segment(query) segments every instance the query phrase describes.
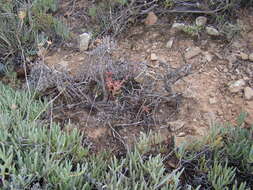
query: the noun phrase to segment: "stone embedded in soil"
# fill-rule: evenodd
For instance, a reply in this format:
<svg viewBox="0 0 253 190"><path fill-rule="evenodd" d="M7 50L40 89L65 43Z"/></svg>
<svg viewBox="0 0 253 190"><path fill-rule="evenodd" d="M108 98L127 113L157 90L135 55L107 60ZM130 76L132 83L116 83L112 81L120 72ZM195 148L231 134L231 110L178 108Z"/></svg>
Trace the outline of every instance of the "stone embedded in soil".
<svg viewBox="0 0 253 190"><path fill-rule="evenodd" d="M211 35L212 36L219 36L220 34L220 32L216 29L213 27L206 27L206 30L207 34Z"/></svg>
<svg viewBox="0 0 253 190"><path fill-rule="evenodd" d="M186 132L183 131L183 132L178 133L177 136L178 137L183 137L187 136Z"/></svg>
<svg viewBox="0 0 253 190"><path fill-rule="evenodd" d="M156 16L154 12L149 12L148 15L145 20L145 25L153 25L158 21L158 17Z"/></svg>
<svg viewBox="0 0 253 190"><path fill-rule="evenodd" d="M249 57L246 53L240 52L240 55L239 55L242 60L248 60L249 58Z"/></svg>
<svg viewBox="0 0 253 190"><path fill-rule="evenodd" d="M244 87L246 84L246 83L243 79L239 79L241 80L238 80L234 82L229 85L229 91L232 93L237 93L241 91Z"/></svg>
<svg viewBox="0 0 253 190"><path fill-rule="evenodd" d="M218 116L222 116L223 115L223 111L221 110L217 110L217 114Z"/></svg>
<svg viewBox="0 0 253 190"><path fill-rule="evenodd" d="M243 80L248 81L251 79L247 76L245 76L244 75Z"/></svg>
<svg viewBox="0 0 253 190"><path fill-rule="evenodd" d="M79 48L80 51L84 51L88 50L90 41L91 39L91 34L87 33L84 33L80 35L79 36L78 42Z"/></svg>
<svg viewBox="0 0 253 190"><path fill-rule="evenodd" d="M180 31L182 30L187 26L183 23L175 23L172 25L172 29L174 29Z"/></svg>
<svg viewBox="0 0 253 190"><path fill-rule="evenodd" d="M202 26L206 25L207 21L207 18L203 16L200 16L196 18L196 25L198 26Z"/></svg>
<svg viewBox="0 0 253 190"><path fill-rule="evenodd" d="M141 76L142 77L135 77L134 80L140 84L143 84L145 79L145 78Z"/></svg>
<svg viewBox="0 0 253 190"><path fill-rule="evenodd" d="M186 59L190 59L200 54L201 53L201 49L198 47L194 47L196 48L191 48L187 53L186 51L185 57Z"/></svg>
<svg viewBox="0 0 253 190"><path fill-rule="evenodd" d="M146 72L140 71L139 72L138 70L137 75L134 79L135 81L141 84L143 84L145 81L146 76Z"/></svg>
<svg viewBox="0 0 253 190"><path fill-rule="evenodd" d="M212 98L210 98L209 101L210 104L216 104L217 102L216 98L214 97Z"/></svg>
<svg viewBox="0 0 253 190"><path fill-rule="evenodd" d="M151 53L150 60L153 61L157 61L158 59L157 55L155 53Z"/></svg>
<svg viewBox="0 0 253 190"><path fill-rule="evenodd" d="M249 100L253 99L253 89L249 87L245 87L244 90L244 96L246 100Z"/></svg>
<svg viewBox="0 0 253 190"><path fill-rule="evenodd" d="M253 54L252 52L249 56L249 60L252 61L253 61Z"/></svg>
<svg viewBox="0 0 253 190"><path fill-rule="evenodd" d="M230 71L226 68L224 68L223 71L225 73L229 72Z"/></svg>
<svg viewBox="0 0 253 190"><path fill-rule="evenodd" d="M214 56L208 52L203 52L203 56L204 55L207 62L211 62L212 61Z"/></svg>
<svg viewBox="0 0 253 190"><path fill-rule="evenodd" d="M175 38L171 38L166 44L166 48L167 48L171 49L173 45L174 39Z"/></svg>

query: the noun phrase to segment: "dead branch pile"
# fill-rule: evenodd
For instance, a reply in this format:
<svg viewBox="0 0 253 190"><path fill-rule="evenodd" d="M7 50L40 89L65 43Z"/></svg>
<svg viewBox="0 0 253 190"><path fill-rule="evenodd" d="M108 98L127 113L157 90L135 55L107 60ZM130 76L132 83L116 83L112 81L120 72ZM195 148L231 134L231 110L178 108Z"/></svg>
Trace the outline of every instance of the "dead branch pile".
<svg viewBox="0 0 253 190"><path fill-rule="evenodd" d="M171 115L177 111L181 101L182 95L173 92L172 87L176 82L190 73L191 66L187 65L177 69L171 69L164 67L164 72L152 72L145 63L134 63L115 61L111 58L110 53L115 45L112 41L105 39L101 46L90 52L90 66L80 69L80 75L74 77L68 74L53 70L42 63L36 64L31 70L29 81L30 86L38 91L45 96L49 95L53 98L60 94L57 102L58 106L63 105L68 108L81 107L89 113L95 114L98 122L105 124L109 124L112 126L123 126L134 125L149 126L161 124Z"/></svg>

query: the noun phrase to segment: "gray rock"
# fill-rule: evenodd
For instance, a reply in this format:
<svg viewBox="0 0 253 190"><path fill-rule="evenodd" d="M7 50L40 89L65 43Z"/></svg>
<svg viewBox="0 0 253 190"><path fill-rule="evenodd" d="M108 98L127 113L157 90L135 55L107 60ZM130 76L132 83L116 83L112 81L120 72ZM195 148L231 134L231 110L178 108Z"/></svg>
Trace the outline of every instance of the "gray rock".
<svg viewBox="0 0 253 190"><path fill-rule="evenodd" d="M246 53L242 52L240 52L240 55L239 55L242 60L248 60L249 58L249 57Z"/></svg>
<svg viewBox="0 0 253 190"><path fill-rule="evenodd" d="M241 91L244 87L246 84L246 83L243 79L239 79L241 80L238 80L234 82L229 85L229 91L232 93L237 93Z"/></svg>
<svg viewBox="0 0 253 190"><path fill-rule="evenodd" d="M200 16L196 18L196 22L195 20L197 26L205 26L207 22L207 18L203 16Z"/></svg>
<svg viewBox="0 0 253 190"><path fill-rule="evenodd" d="M253 99L253 89L249 87L245 87L244 90L244 96L246 100L249 100Z"/></svg>
<svg viewBox="0 0 253 190"><path fill-rule="evenodd" d="M220 32L216 29L213 27L206 27L206 30L207 34L211 35L212 36L219 36L220 34Z"/></svg>
<svg viewBox="0 0 253 190"><path fill-rule="evenodd" d="M203 52L203 54L207 62L211 62L213 59L213 55L208 52Z"/></svg>
<svg viewBox="0 0 253 190"><path fill-rule="evenodd" d="M253 54L252 52L249 56L249 60L252 61L253 61Z"/></svg>
<svg viewBox="0 0 253 190"><path fill-rule="evenodd" d="M167 48L171 49L173 45L174 39L175 38L171 38L166 44L166 48Z"/></svg>
<svg viewBox="0 0 253 190"><path fill-rule="evenodd" d="M175 29L179 31L183 30L186 26L184 23L175 23L172 25L172 29Z"/></svg>
<svg viewBox="0 0 253 190"><path fill-rule="evenodd" d="M135 81L141 84L143 84L145 79L145 76L143 74L134 78Z"/></svg>
<svg viewBox="0 0 253 190"><path fill-rule="evenodd" d="M212 106L212 104L216 104L217 102L216 98L214 97L209 99L209 102Z"/></svg>
<svg viewBox="0 0 253 190"><path fill-rule="evenodd" d="M151 53L150 60L152 61L154 61L158 60L158 56L154 53Z"/></svg>
<svg viewBox="0 0 253 190"><path fill-rule="evenodd" d="M158 17L156 16L154 12L149 12L148 15L145 20L145 25L153 25L158 21Z"/></svg>
<svg viewBox="0 0 253 190"><path fill-rule="evenodd" d="M79 49L80 51L84 51L88 50L89 45L91 38L91 34L87 33L82 33L84 34L79 35L78 43Z"/></svg>

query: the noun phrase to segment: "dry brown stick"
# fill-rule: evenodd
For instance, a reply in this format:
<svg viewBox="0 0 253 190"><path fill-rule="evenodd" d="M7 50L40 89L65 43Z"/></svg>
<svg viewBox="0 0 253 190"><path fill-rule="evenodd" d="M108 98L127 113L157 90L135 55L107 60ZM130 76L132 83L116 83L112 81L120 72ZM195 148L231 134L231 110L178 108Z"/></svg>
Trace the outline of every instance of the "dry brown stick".
<svg viewBox="0 0 253 190"><path fill-rule="evenodd" d="M186 8L188 7L181 7L186 9L184 10L179 10L175 9L171 10L164 10L159 12L159 11L156 13L187 13L202 14L216 14L216 13L221 11L227 9L229 5L229 0L226 0L226 2L224 6L216 9L214 10L191 10Z"/></svg>
<svg viewBox="0 0 253 190"><path fill-rule="evenodd" d="M74 3L73 4L69 13L68 14L69 16L72 15L73 11L74 13L76 2L76 0L74 0L70 3Z"/></svg>
<svg viewBox="0 0 253 190"><path fill-rule="evenodd" d="M113 128L110 122L108 122L108 124L112 131L116 134L117 134L118 138L116 137L120 142L124 145L125 149L128 149L128 145L121 139L123 139L119 133Z"/></svg>
<svg viewBox="0 0 253 190"><path fill-rule="evenodd" d="M138 12L138 9L142 9L140 8L145 7L153 4L158 1L156 0L153 1L139 5L134 7L130 7L121 14L110 23L98 36L100 36L107 32L110 28L116 24L118 24L119 23L121 18L124 18L125 22L126 21L132 16L133 16L132 12ZM151 10L153 10L148 8L150 12ZM142 13L145 14L147 13ZM154 6L153 8L155 8ZM139 13L138 15L140 15Z"/></svg>

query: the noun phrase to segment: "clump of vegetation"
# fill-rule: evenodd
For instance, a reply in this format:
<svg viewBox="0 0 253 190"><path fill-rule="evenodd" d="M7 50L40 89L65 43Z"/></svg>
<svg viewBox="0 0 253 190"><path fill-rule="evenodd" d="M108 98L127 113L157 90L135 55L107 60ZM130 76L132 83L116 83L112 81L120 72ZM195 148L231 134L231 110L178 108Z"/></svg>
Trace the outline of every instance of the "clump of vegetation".
<svg viewBox="0 0 253 190"><path fill-rule="evenodd" d="M202 141L197 142L190 145L186 148L181 147L177 153L179 158L188 158L181 163L185 169L186 179L188 182L193 181L204 187L217 189L246 189L252 187L253 183L252 177L253 173L252 161L253 155L253 126L251 126L250 130L244 129L240 127L244 122L245 115L243 113L239 118L237 127L228 126L216 127L212 130L208 137L207 137ZM198 171L195 174L194 170Z"/></svg>
<svg viewBox="0 0 253 190"><path fill-rule="evenodd" d="M188 25L190 26L186 26L183 28L183 32L184 32L189 35L193 37L196 36L198 36L203 29L205 27L201 26L193 25Z"/></svg>
<svg viewBox="0 0 253 190"><path fill-rule="evenodd" d="M175 2L172 0L165 0L164 3L165 8L172 8Z"/></svg>
<svg viewBox="0 0 253 190"><path fill-rule="evenodd" d="M168 146L159 134L142 135L139 141L133 149L129 149L119 156L108 153L100 153L95 156L90 149L89 142L81 132L74 128L70 129L69 125L62 128L53 122L47 123L40 120L42 112L47 109L48 103L33 99L34 93L18 92L0 83L0 110L0 185L1 189L144 189L203 189L232 189L249 190L253 183L252 169L253 157L253 143L252 136L253 128L249 129L239 128L243 120L238 121L238 127L217 128L203 141L176 148L169 153ZM175 165L167 164L172 160L176 161Z"/></svg>
<svg viewBox="0 0 253 190"><path fill-rule="evenodd" d="M89 16L98 24L98 27L94 29L94 36L102 35L107 34L117 35L118 34L123 30L126 20L131 17L130 16L127 10L126 11L128 3L127 0L111 0L104 2L100 2L92 7L89 8L88 11ZM126 15L123 17L119 17L120 14L123 14L124 11Z"/></svg>
<svg viewBox="0 0 253 190"><path fill-rule="evenodd" d="M56 41L59 39L67 39L69 36L69 32L66 26L59 20L53 16L53 12L57 11L58 5L57 0L34 0L30 1L20 0L22 1L15 0L11 1L5 0L0 0L0 59L2 63L12 63L18 63L22 60L24 61L26 57L36 55L39 47L43 47L49 41Z"/></svg>
<svg viewBox="0 0 253 190"><path fill-rule="evenodd" d="M239 35L242 29L240 25L238 24L240 23L236 23L232 24L225 14L221 15L216 15L215 17L215 21L217 24L217 26L220 32L225 36L227 40L230 40L234 38L234 37Z"/></svg>

